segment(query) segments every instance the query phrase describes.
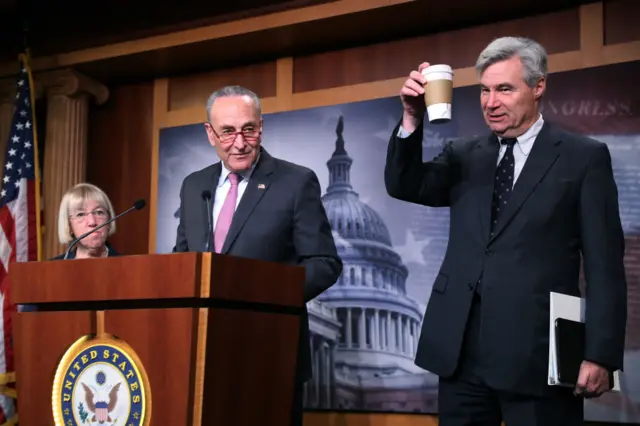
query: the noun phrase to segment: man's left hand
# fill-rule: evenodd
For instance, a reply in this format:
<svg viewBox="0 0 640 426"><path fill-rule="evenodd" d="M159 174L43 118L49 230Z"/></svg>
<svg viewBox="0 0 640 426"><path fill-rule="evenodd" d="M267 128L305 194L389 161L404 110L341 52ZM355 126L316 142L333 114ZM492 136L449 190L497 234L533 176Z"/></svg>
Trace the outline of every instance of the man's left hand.
<svg viewBox="0 0 640 426"><path fill-rule="evenodd" d="M580 368L577 384L574 393L577 395L581 395L587 398L599 397L604 393L610 390L609 377L609 373L607 369L595 363L588 361L583 361Z"/></svg>

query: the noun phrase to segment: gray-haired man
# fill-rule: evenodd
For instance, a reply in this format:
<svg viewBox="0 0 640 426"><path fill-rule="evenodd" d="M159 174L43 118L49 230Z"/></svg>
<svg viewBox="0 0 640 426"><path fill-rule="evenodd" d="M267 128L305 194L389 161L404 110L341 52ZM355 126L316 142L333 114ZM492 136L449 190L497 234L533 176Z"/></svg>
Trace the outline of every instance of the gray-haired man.
<svg viewBox="0 0 640 426"><path fill-rule="evenodd" d="M203 169L193 172L184 179L180 192L179 221L174 252L211 251L221 254L300 266L305 269L304 298L305 303L313 299L333 285L342 273L342 261L338 255L330 225L321 197L321 189L317 176L311 169L273 157L261 146L263 120L259 97L248 89L238 86L227 86L215 91L209 98L206 108L207 121L204 125L209 141L215 150L219 161ZM308 314L305 306L301 317L299 341L290 426L301 426L303 422L303 385L312 375L309 335ZM280 291L277 278L265 277L265 284L272 285L274 293ZM251 413L261 419L260 412ZM251 407L236 407L243 411Z"/></svg>
<svg viewBox="0 0 640 426"><path fill-rule="evenodd" d="M423 119L425 111L422 71L428 63L411 72L400 92L405 111L390 140L385 173L386 190L394 198L428 206L450 208L450 237L445 258L435 282L425 316L415 364L440 376L439 413L441 426L498 425L504 420L508 426L570 426L583 424L583 397L598 396L609 389L609 372L622 368L626 319L626 282L623 262L624 240L609 150L604 143L566 132L544 121L538 109L546 87L547 57L544 48L528 38L504 37L491 42L480 55L476 66L480 80L480 101L485 121L491 130L490 135L447 143L441 153L432 161L422 162ZM587 284L586 341L585 354L576 389L547 386L549 331L549 291L579 296L579 272L582 257Z"/></svg>

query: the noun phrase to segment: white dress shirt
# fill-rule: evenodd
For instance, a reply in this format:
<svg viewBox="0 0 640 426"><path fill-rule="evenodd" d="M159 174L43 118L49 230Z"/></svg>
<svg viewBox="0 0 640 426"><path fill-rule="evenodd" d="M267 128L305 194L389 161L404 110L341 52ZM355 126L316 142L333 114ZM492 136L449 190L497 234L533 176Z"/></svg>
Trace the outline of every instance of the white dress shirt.
<svg viewBox="0 0 640 426"><path fill-rule="evenodd" d="M540 114L538 120L524 133L517 137L517 143L514 145L513 154L515 162L514 167L514 178L513 180L514 186L523 168L530 153L536 138L541 130L544 123L542 116ZM499 153L497 161L498 165L507 150L507 145L500 144ZM500 140L503 138L499 137L497 138Z"/></svg>
<svg viewBox="0 0 640 426"><path fill-rule="evenodd" d="M517 137L517 142L514 146L513 153L515 162L514 167L514 186L518 178L530 153L536 138L543 126L544 122L541 114L539 114L538 120L521 135ZM507 150L507 145L500 144L499 153L498 157L496 161L498 165ZM405 131L401 124L397 136L400 138L405 138L407 137L412 133ZM500 140L503 138L499 137L497 138Z"/></svg>
<svg viewBox="0 0 640 426"><path fill-rule="evenodd" d="M219 215L231 186L230 180L228 178L230 171L225 167L224 163L221 163L221 173L216 188L213 207L213 229L215 229ZM243 178L239 180L238 187L238 194L235 208L237 208L246 189L249 181L257 163L257 159L251 169L241 172L236 173Z"/></svg>

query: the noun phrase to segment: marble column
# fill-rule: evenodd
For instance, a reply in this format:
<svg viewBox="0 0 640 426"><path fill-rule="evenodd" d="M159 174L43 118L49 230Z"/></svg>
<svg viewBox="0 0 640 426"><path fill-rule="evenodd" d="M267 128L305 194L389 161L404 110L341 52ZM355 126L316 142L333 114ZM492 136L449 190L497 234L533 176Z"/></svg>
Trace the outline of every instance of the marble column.
<svg viewBox="0 0 640 426"><path fill-rule="evenodd" d="M50 258L64 251L65 247L59 244L57 230L57 219L60 201L64 193L72 186L86 179L86 156L88 132L88 117L90 101L95 100L97 104L102 104L108 99L109 93L105 86L71 69L67 69L44 73L35 77L37 82L44 90L47 97L47 108L43 181L44 219L43 258Z"/></svg>
<svg viewBox="0 0 640 426"><path fill-rule="evenodd" d="M396 342L397 352L399 353L403 353L404 351L404 347L402 335L402 317L400 313L398 313L396 317Z"/></svg>
<svg viewBox="0 0 640 426"><path fill-rule="evenodd" d="M16 79L8 79L0 81L0 164L4 165L5 152L10 130L14 107L14 104L16 92ZM0 187L2 186L2 182L0 180Z"/></svg>
<svg viewBox="0 0 640 426"><path fill-rule="evenodd" d="M410 319L408 316L404 316L406 317L403 317L403 337L404 339L405 349L404 353L408 355L411 354L411 346L410 325Z"/></svg>
<svg viewBox="0 0 640 426"><path fill-rule="evenodd" d="M379 309L375 309L374 311L373 328L373 333L374 338L372 341L372 345L374 350L378 350L381 349L381 341L380 324L380 320Z"/></svg>
<svg viewBox="0 0 640 426"><path fill-rule="evenodd" d="M386 324L386 334L387 338L386 343L386 348L384 348L388 351L393 351L393 347L394 341L392 325L392 313L391 311L387 311Z"/></svg>
<svg viewBox="0 0 640 426"><path fill-rule="evenodd" d="M323 408L327 409L331 408L331 363L330 346L327 341L323 341L322 346L322 362L323 370L322 368L323 382Z"/></svg>
<svg viewBox="0 0 640 426"><path fill-rule="evenodd" d="M335 342L330 342L330 358L329 362L330 368L330 387L331 391L330 398L330 404L329 408L333 408L333 409L337 408L336 393L336 384L335 382L336 378L335 365L336 351L337 346Z"/></svg>
<svg viewBox="0 0 640 426"><path fill-rule="evenodd" d="M380 321L379 327L380 341L379 350L385 350L387 345L386 326L386 311L380 309L379 314L379 323Z"/></svg>
<svg viewBox="0 0 640 426"><path fill-rule="evenodd" d="M346 316L346 347L350 349L352 346L353 338L352 334L353 328L352 308L347 306L346 311L347 315Z"/></svg>
<svg viewBox="0 0 640 426"><path fill-rule="evenodd" d="M360 312L359 319L359 347L360 349L364 349L367 347L366 342L366 334L367 330L366 323L366 310L362 307Z"/></svg>
<svg viewBox="0 0 640 426"><path fill-rule="evenodd" d="M305 383L305 407L311 407L315 408L315 378L317 374L317 369L315 365L315 335L311 332L310 339L310 350L312 369L312 379Z"/></svg>
<svg viewBox="0 0 640 426"><path fill-rule="evenodd" d="M314 344L313 361L314 368L313 369L314 393L314 407L319 409L321 401L321 356L321 347L319 343Z"/></svg>
<svg viewBox="0 0 640 426"><path fill-rule="evenodd" d="M374 349L376 348L375 329L376 329L375 324L375 317L372 309L372 311L371 315L369 315L367 324L368 326L368 332L367 336L369 337L369 344L368 348L370 349Z"/></svg>

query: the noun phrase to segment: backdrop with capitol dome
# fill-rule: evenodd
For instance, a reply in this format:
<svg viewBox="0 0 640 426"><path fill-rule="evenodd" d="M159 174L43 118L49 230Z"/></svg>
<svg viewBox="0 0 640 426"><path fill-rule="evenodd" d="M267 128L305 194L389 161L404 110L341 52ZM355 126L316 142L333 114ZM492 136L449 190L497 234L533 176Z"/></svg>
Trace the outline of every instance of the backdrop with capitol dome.
<svg viewBox="0 0 640 426"><path fill-rule="evenodd" d="M418 206L392 199L385 192L383 174L387 145L392 130L400 119L402 107L398 97L264 115L263 145L272 155L309 167L317 173L323 190L323 199L345 269L337 284L309 304L314 377L306 386L304 398L307 409L364 411L437 413L437 377L415 366L413 360L424 311L447 245L449 219L448 210ZM544 118L565 128L606 142L611 151L627 245L626 259L629 301L625 369L621 377L622 392L587 401L586 420L638 423L640 418L640 91L636 83L640 70L640 61L550 75L542 109ZM175 242L180 185L185 176L217 161L215 151L209 144L202 124L164 128L160 133L157 193L156 252L169 253ZM453 121L444 125L427 125L423 144L425 161L440 153L445 140L488 133L480 111L478 85L454 89Z"/></svg>

